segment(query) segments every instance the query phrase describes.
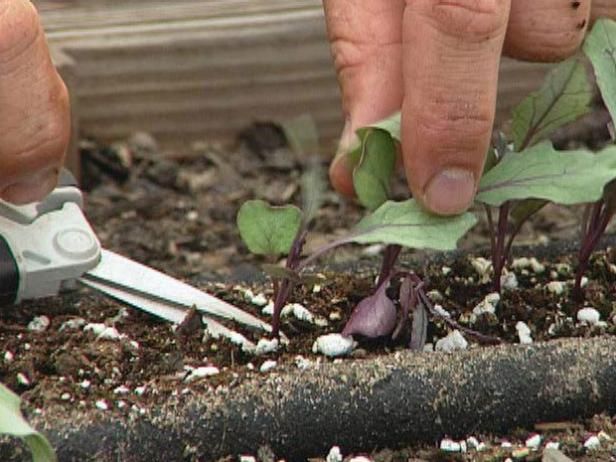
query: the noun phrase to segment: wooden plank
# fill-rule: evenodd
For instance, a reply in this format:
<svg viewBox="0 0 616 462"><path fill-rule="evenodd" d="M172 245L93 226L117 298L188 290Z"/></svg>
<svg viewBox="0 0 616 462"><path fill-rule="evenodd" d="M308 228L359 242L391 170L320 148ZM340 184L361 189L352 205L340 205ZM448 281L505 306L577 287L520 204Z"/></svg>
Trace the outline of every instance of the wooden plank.
<svg viewBox="0 0 616 462"><path fill-rule="evenodd" d="M306 112L312 114L324 139L329 142L338 136L342 123L338 89L326 36L321 0L177 0L173 2L158 0L125 0L121 2L109 0L40 0L35 3L40 7L50 43L61 48L75 60L78 84L74 90L80 104L80 128L83 133L108 141L126 137L136 131L150 131L164 146L175 147L203 139L211 141L229 140L243 127L255 120L279 120ZM505 60L502 65L497 118L502 121L522 96L537 86L547 67Z"/></svg>

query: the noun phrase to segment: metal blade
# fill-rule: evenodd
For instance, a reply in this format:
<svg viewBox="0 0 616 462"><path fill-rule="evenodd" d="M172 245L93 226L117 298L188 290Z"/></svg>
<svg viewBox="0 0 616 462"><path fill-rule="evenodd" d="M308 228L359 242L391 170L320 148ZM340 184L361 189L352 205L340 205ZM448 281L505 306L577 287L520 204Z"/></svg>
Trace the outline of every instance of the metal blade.
<svg viewBox="0 0 616 462"><path fill-rule="evenodd" d="M176 323L183 320L187 310L194 306L199 311L209 316L232 320L249 327L271 332L271 326L258 318L228 303L163 273L107 250L102 249L101 260L97 266L83 275L80 282L127 303L138 307L160 317Z"/></svg>

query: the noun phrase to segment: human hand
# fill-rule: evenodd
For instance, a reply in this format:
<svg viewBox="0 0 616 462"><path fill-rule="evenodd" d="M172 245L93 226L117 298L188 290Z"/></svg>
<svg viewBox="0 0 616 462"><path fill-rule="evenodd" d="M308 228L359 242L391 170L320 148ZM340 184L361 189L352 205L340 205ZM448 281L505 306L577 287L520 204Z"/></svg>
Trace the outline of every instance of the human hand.
<svg viewBox="0 0 616 462"><path fill-rule="evenodd" d="M461 213L472 204L488 148L494 119L500 57L502 53L515 58L533 61L559 61L575 53L593 19L600 16L616 17L616 0L575 0L324 0L328 32L342 94L342 102L346 120L339 151L330 168L330 178L335 189L346 195L353 195L352 173L346 153L354 139L356 129L384 118L401 109L402 157L410 189L416 199L431 211L445 215Z"/></svg>
<svg viewBox="0 0 616 462"><path fill-rule="evenodd" d="M64 84L52 64L45 37L36 11L29 0L0 0L0 198L15 203L26 203L40 199L54 188L69 140L70 125L68 93Z"/></svg>

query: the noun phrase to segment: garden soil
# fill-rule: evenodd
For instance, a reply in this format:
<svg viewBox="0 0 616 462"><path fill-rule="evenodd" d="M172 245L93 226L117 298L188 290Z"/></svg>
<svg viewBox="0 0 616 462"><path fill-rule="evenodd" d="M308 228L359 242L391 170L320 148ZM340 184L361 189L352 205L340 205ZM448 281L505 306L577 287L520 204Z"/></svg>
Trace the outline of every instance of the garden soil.
<svg viewBox="0 0 616 462"><path fill-rule="evenodd" d="M333 360L314 353L311 346L319 335L341 331L355 304L370 293L378 267L378 246L342 248L315 265L316 283L296 289L291 301L302 305L325 322L313 323L287 316L281 327L291 342L282 349L259 357L243 352L236 344L207 335L198 319L178 328L83 288L1 310L0 323L0 379L23 398L27 415L47 421L65 421L76 413L132 421L170 403L230 390L269 374L260 370L267 361L276 361L274 371L374 359L407 352L408 331L396 341L362 341L348 357ZM300 203L299 181L304 161L290 152L280 126L261 122L243 131L233 145L198 144L186 152L162 152L149 134L136 134L129 140L104 147L90 140L81 141L86 212L104 247L189 282L266 319L261 306L250 301L250 293L270 299L273 293L259 266L265 261L250 255L240 239L234 221L238 209L245 200L259 198L275 203ZM487 228L483 220L461 243L462 251L444 257L423 252L404 252L400 268L414 271L425 281L433 299L463 325L511 344L519 343L518 322L525 322L535 343L573 337L584 339L616 335L616 271L614 251L607 243L592 259L585 288L586 302L570 297L575 259L575 244L551 244L576 237L581 210L547 207L525 226L514 250L515 257L537 257L538 267L520 265L514 272L519 287L505 291L495 313L474 317L471 310L491 292L489 278L479 270L477 257L488 257ZM394 447L363 447L364 454L381 461L504 460L520 448L518 460L541 460L542 450L522 454L526 439L538 432L545 441L558 441L562 451L575 460L616 460L616 422L610 413L591 414L556 422L530 422L515 431L474 434L471 428L457 439L472 435L487 445L484 451L452 452L440 450L441 438L420 442L410 438ZM355 204L328 191L308 241L307 251L345 233L363 214ZM429 325L428 343L433 345L450 332L443 320L435 319ZM576 314L583 306L596 308L603 322L593 326L578 322ZM262 446L250 454L265 461L283 459L288 455ZM95 333L97 323L116 329L118 337L106 339ZM195 369L208 366L219 369L217 374L195 379L191 374ZM583 443L601 432L602 439L597 449L589 450ZM180 460L209 460L186 448ZM444 353L417 353L428 364ZM467 335L470 350L489 348ZM233 326L256 343L261 335ZM407 194L402 180L393 189L400 198ZM324 461L327 451L309 455Z"/></svg>

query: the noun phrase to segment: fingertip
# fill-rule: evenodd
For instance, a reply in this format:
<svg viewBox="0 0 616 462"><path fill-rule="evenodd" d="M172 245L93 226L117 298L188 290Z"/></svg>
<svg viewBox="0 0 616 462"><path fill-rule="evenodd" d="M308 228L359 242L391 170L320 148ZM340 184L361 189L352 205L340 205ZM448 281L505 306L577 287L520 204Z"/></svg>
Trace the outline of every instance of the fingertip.
<svg viewBox="0 0 616 462"><path fill-rule="evenodd" d="M329 176L331 184L336 191L346 197L351 198L355 196L352 175L352 168L349 155L345 153L343 153L336 156L332 162L329 169Z"/></svg>
<svg viewBox="0 0 616 462"><path fill-rule="evenodd" d="M427 183L422 192L416 196L424 207L435 214L447 216L456 215L463 213L469 209L473 202L476 191L476 180L473 172L464 168L454 167L449 167L443 169L435 174Z"/></svg>
<svg viewBox="0 0 616 462"><path fill-rule="evenodd" d="M16 205L22 205L42 200L46 196L54 189L57 183L59 172L58 168L53 168L31 178L16 182L5 187L0 193L0 199L7 201Z"/></svg>

